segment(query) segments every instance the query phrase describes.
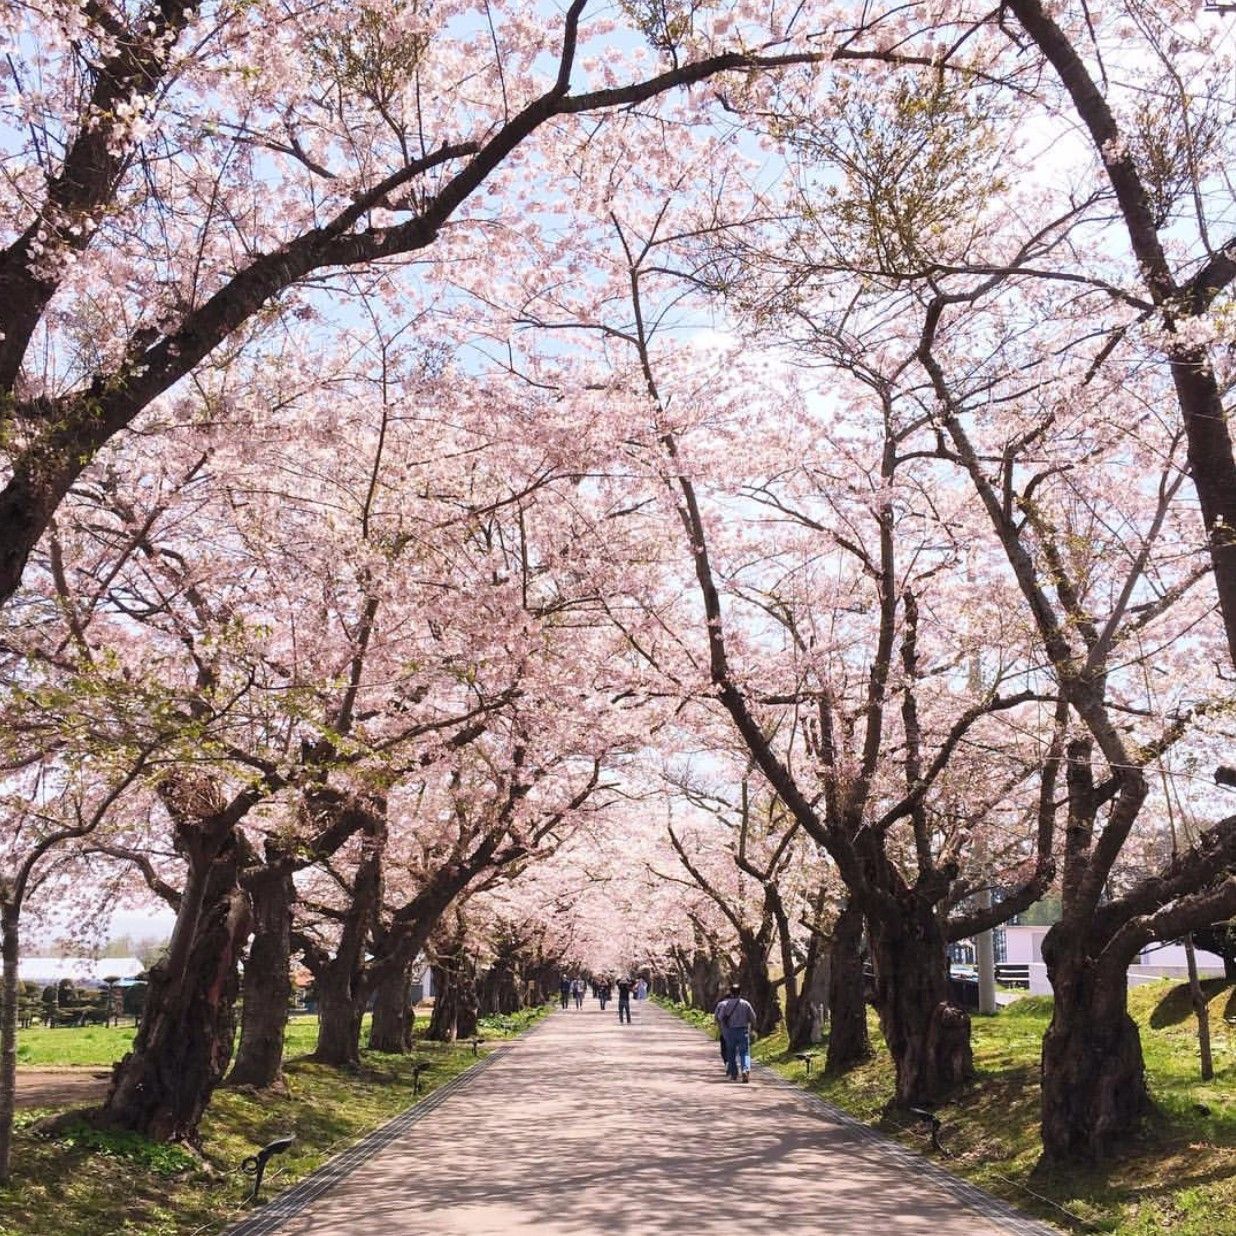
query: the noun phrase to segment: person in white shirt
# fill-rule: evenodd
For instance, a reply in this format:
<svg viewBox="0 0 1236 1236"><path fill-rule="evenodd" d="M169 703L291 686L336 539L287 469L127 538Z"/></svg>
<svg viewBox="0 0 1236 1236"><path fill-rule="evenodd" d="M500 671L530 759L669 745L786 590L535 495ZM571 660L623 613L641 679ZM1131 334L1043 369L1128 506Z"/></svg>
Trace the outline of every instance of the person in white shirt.
<svg viewBox="0 0 1236 1236"><path fill-rule="evenodd" d="M728 1078L737 1081L740 1075L743 1083L750 1083L750 1043L755 1021L755 1013L752 1005L741 996L741 987L737 984L731 984L728 996L717 1005L714 1015L721 1029L725 1051L726 1070Z"/></svg>

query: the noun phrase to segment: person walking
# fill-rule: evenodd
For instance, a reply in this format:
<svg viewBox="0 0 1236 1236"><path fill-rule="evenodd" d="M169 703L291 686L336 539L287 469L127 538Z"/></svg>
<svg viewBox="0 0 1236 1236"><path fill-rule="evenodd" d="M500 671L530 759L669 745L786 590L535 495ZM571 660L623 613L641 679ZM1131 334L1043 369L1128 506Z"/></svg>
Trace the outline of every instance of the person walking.
<svg viewBox="0 0 1236 1236"><path fill-rule="evenodd" d="M743 1083L750 1083L750 1042L755 1020L755 1013L752 1005L741 996L741 987L736 983L730 985L728 997L717 1005L715 1015L722 1030L726 1047L726 1070L728 1078L737 1081L740 1075Z"/></svg>
<svg viewBox="0 0 1236 1236"><path fill-rule="evenodd" d="M565 1010L569 1007L571 992L571 981L567 976L562 976L560 980L560 998L561 1008Z"/></svg>
<svg viewBox="0 0 1236 1236"><path fill-rule="evenodd" d="M729 1042L725 1027L722 1021L722 1012L728 1002L728 996L720 998L714 1009L714 1021L717 1027L720 1053L724 1069L728 1076L730 1065L730 1059Z"/></svg>
<svg viewBox="0 0 1236 1236"><path fill-rule="evenodd" d="M646 998L648 990L648 985L645 979L641 977L636 981L635 988L635 999L640 1002Z"/></svg>
<svg viewBox="0 0 1236 1236"><path fill-rule="evenodd" d="M582 1009L586 988L585 983L582 977L577 977L572 984L572 993L574 997L575 1006L577 1010Z"/></svg>
<svg viewBox="0 0 1236 1236"><path fill-rule="evenodd" d="M611 983L608 978L602 981L598 987L597 993L601 1011L603 1012L612 995Z"/></svg>
<svg viewBox="0 0 1236 1236"><path fill-rule="evenodd" d="M627 1024L631 1024L631 1016L630 1003L633 983L626 977L618 979L616 984L618 996L617 1002L618 1010L618 1017L620 1024L625 1020Z"/></svg>

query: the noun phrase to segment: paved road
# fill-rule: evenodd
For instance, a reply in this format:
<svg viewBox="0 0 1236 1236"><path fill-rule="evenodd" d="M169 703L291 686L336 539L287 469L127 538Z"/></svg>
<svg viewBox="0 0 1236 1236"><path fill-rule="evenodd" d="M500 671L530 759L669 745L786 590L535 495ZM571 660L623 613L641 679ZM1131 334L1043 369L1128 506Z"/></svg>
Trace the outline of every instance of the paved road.
<svg viewBox="0 0 1236 1236"><path fill-rule="evenodd" d="M715 1045L657 1008L637 1003L634 1025L619 1026L612 1007L603 1015L591 1001L583 1011L558 1012L505 1056L304 1211L277 1228L281 1236L409 1236L413 1233L478 1236L588 1236L599 1233L677 1234L681 1236L989 1236L1048 1230L982 1216L924 1173L908 1171L871 1140L833 1121L791 1089L757 1074L749 1086L726 1081Z"/></svg>
<svg viewBox="0 0 1236 1236"><path fill-rule="evenodd" d="M82 1066L49 1068L18 1067L16 1075L16 1104L17 1108L86 1106L105 1097L109 1086L111 1070Z"/></svg>

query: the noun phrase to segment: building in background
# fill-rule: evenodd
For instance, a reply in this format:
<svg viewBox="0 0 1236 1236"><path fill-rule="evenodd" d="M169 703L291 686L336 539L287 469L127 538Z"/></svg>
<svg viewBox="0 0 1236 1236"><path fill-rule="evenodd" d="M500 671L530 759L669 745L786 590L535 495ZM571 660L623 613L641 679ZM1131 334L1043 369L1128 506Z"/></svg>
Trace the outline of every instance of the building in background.
<svg viewBox="0 0 1236 1236"><path fill-rule="evenodd" d="M1020 985L1024 977L1032 994L1052 994L1042 956L1042 943L1051 927L1043 925L1025 925L1007 924L996 930L998 966L997 970L1000 980L1010 985ZM1149 945L1129 967L1129 983L1136 984L1166 978L1184 982L1188 976L1184 945L1177 942ZM1224 968L1222 957L1198 948L1196 958L1200 977L1223 976Z"/></svg>

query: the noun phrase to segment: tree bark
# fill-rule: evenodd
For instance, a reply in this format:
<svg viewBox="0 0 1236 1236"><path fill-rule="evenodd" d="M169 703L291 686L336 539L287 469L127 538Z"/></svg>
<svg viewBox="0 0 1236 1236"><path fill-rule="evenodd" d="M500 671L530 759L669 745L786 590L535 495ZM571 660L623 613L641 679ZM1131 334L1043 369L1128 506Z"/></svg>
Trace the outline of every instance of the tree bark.
<svg viewBox="0 0 1236 1236"><path fill-rule="evenodd" d="M482 1015L506 1015L516 1012L524 1006L518 954L502 951L477 984L478 1008Z"/></svg>
<svg viewBox="0 0 1236 1236"><path fill-rule="evenodd" d="M771 1034L780 1022L782 1016L776 988L768 969L768 942L765 933L756 934L744 930L739 937L739 961L736 980L741 987L743 996L751 1003L756 1015L755 1032L762 1037Z"/></svg>
<svg viewBox="0 0 1236 1236"><path fill-rule="evenodd" d="M343 969L333 967L316 979L319 1023L317 1042L311 1060L341 1068L358 1068L360 1064L359 1047L363 1005L356 997L356 974Z"/></svg>
<svg viewBox="0 0 1236 1236"><path fill-rule="evenodd" d="M1058 923L1044 939L1043 952L1054 994L1053 1016L1042 1045L1042 1112L1041 1129L1045 1164L1059 1165L1096 1162L1107 1158L1119 1142L1127 1139L1151 1109L1138 1030L1127 1010L1127 958L1108 958L1100 962L1069 942Z"/></svg>
<svg viewBox="0 0 1236 1236"><path fill-rule="evenodd" d="M774 881L766 881L765 886L765 903L772 914L775 924L783 976L784 1004L784 1015L790 1035L793 1036L793 1027L803 1021L803 1004L800 978L805 978L796 967L792 929L779 891ZM778 1005L777 1010L780 1018L781 1009Z"/></svg>
<svg viewBox="0 0 1236 1236"><path fill-rule="evenodd" d="M896 1102L903 1106L933 1105L941 1100L953 1087L973 1077L969 1014L949 1001L947 944L934 908L914 898L899 919L870 919L868 925L876 976L874 1000L896 1073Z"/></svg>
<svg viewBox="0 0 1236 1236"><path fill-rule="evenodd" d="M475 980L476 976L475 963L462 946L441 953L434 968L435 1004L427 1037L435 1041L452 1042L459 1038L468 1038L475 1034L478 1026L478 1015Z"/></svg>
<svg viewBox="0 0 1236 1236"><path fill-rule="evenodd" d="M454 1043L457 1038L469 1038L477 1032L476 986L471 981L471 963L463 954L451 958L447 964L434 965L434 1015L430 1019L428 1037L439 1043Z"/></svg>
<svg viewBox="0 0 1236 1236"><path fill-rule="evenodd" d="M689 979L689 994L691 1003L694 1007L711 1011L723 994L723 981L721 961L716 953L697 947L692 957Z"/></svg>
<svg viewBox="0 0 1236 1236"><path fill-rule="evenodd" d="M411 982L411 960L405 964L390 968L384 978L375 985L372 1017L368 1044L371 1051L398 1054L411 1052L413 1045L412 1016L410 1006Z"/></svg>
<svg viewBox="0 0 1236 1236"><path fill-rule="evenodd" d="M790 1051L799 1051L822 1040L822 1023L828 1015L831 981L830 954L820 936L814 935L809 945L808 953L801 975L801 985L795 1017L791 1018L787 1013L787 1025Z"/></svg>
<svg viewBox="0 0 1236 1236"><path fill-rule="evenodd" d="M15 1100L17 1033L19 934L19 909L5 898L0 904L0 954L3 964L3 984L0 990L0 1185L8 1185L11 1174L11 1150Z"/></svg>
<svg viewBox="0 0 1236 1236"><path fill-rule="evenodd" d="M1186 955L1190 996L1197 1023L1201 1081L1213 1081L1214 1073L1209 1014L1209 1005L1199 979L1195 949L1192 934L1185 936L1184 944Z"/></svg>
<svg viewBox="0 0 1236 1236"><path fill-rule="evenodd" d="M411 1051L412 1038L408 1015L411 967L423 950L454 892L434 896L418 895L421 910L415 917L401 919L391 925L374 945L375 956L365 977L366 991L373 991L376 997L369 1041L370 1050L392 1053Z"/></svg>
<svg viewBox="0 0 1236 1236"><path fill-rule="evenodd" d="M333 956L325 957L319 950L306 948L304 955L314 974L318 993L319 1026L317 1043L311 1057L316 1062L343 1068L359 1068L360 1032L368 991L364 973L364 955L374 919L382 898L382 867L386 839L385 802L381 802L372 811L363 828L363 849L352 885L352 897L344 915L338 946Z"/></svg>
<svg viewBox="0 0 1236 1236"><path fill-rule="evenodd" d="M829 986L828 999L830 1020L825 1070L828 1075L835 1076L870 1058L871 1048L867 1025L865 986L861 948L863 915L856 903L848 902L837 918L829 948Z"/></svg>
<svg viewBox="0 0 1236 1236"><path fill-rule="evenodd" d="M199 1120L229 1064L235 1035L234 1006L239 987L238 962L250 929L249 897L239 885L235 844L230 844L210 866L186 965L174 966L176 937L167 965L152 968L142 1020L131 1051L115 1066L111 1087L100 1117L105 1124L137 1132L155 1140L196 1142ZM191 899L186 895L181 914Z"/></svg>
<svg viewBox="0 0 1236 1236"><path fill-rule="evenodd" d="M285 1031L291 992L290 959L291 911L296 894L290 870L279 867L264 869L247 882L253 908L254 933L244 971L240 1039L237 1056L228 1079L230 1084L267 1088L281 1081Z"/></svg>

